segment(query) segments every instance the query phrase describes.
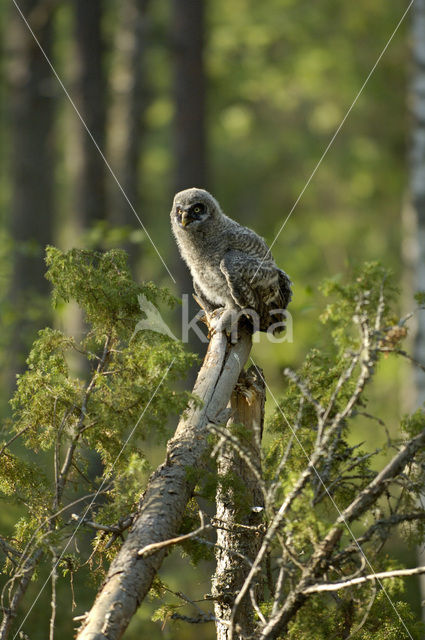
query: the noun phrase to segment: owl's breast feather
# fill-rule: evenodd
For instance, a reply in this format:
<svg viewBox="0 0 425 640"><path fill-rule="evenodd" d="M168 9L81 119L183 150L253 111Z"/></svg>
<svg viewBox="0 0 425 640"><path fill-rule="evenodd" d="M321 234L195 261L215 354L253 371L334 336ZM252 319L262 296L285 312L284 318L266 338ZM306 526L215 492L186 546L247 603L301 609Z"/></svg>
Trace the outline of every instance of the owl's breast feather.
<svg viewBox="0 0 425 640"><path fill-rule="evenodd" d="M208 263L204 264L199 269L195 268L191 268L192 275L205 297L213 304L219 306L224 306L229 303L231 297L228 285L224 275L221 271L218 264L216 265L209 265Z"/></svg>
<svg viewBox="0 0 425 640"><path fill-rule="evenodd" d="M182 229L173 222L173 229L181 255L190 269L191 275L203 294L212 304L218 307L232 304L232 297L225 277L220 268L220 263L226 251L226 243L223 234L217 233L215 229L210 229L208 233L200 233L186 229Z"/></svg>

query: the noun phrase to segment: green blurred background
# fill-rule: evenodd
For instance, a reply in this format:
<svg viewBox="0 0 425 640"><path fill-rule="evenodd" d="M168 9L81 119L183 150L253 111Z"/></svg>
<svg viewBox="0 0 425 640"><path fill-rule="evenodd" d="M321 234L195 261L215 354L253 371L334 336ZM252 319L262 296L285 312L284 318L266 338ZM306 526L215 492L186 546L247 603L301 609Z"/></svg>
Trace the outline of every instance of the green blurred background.
<svg viewBox="0 0 425 640"><path fill-rule="evenodd" d="M192 290L188 274L177 255L168 220L173 192L191 186L205 187L215 195L227 214L273 241L407 6L402 0L339 2L335 0L208 0L22 0L17 3L70 96L66 95L12 0L0 4L0 24L3 46L0 62L0 308L1 413L6 418L16 373L22 369L28 348L40 328L51 322L77 335L82 329L82 320L74 306L51 316L43 259L45 244L96 248L125 247L130 253L135 277L169 287L177 297ZM312 346L327 344L318 318L325 303L317 287L321 280L343 274L364 260L378 260L392 268L402 290L408 292L403 261L403 205L407 192L409 35L409 15L401 26L319 168L272 247L275 260L293 278L293 342L274 345L262 338L253 353L277 396L285 383L281 372L285 366L297 367ZM395 434L406 403L402 391L406 370L389 360L382 366L370 395L372 408ZM176 554L165 562L160 574L170 587L198 598L209 590L209 563L194 568ZM124 637L130 640L140 637L186 639L215 636L212 627L169 626L148 621L155 603L143 605ZM44 591L26 625L32 640L47 637L49 593ZM352 441L366 440L374 446L386 435L360 420ZM77 592L77 614L89 608L96 588L88 581ZM19 510L8 506L0 511L0 529L8 532ZM401 561L415 563L414 552L395 539L394 545ZM63 618L71 606L70 587L64 584L59 592ZM172 280L137 219L136 212L176 280ZM72 106L71 98L110 166L111 172ZM419 615L417 584L411 581L411 600ZM163 458L163 450L152 444L152 465ZM71 637L71 630L59 619L58 637ZM180 331L178 314L168 318L178 336ZM38 593L39 583L32 585L26 602ZM202 353L203 347L193 340L189 347ZM273 411L273 400L268 398L267 412ZM413 307L406 292L405 309Z"/></svg>

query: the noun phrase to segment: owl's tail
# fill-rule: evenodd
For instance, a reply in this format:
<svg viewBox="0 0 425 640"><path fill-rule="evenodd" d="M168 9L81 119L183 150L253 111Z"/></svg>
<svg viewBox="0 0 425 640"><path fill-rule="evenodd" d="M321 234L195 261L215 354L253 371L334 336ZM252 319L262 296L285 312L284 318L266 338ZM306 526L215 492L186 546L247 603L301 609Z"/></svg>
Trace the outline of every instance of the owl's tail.
<svg viewBox="0 0 425 640"><path fill-rule="evenodd" d="M285 330L285 324L286 316L285 311L292 297L291 281L287 274L280 269L278 272L278 280L270 290L269 295L263 290L258 294L257 307L260 318L260 331L266 332L272 329L274 336Z"/></svg>
<svg viewBox="0 0 425 640"><path fill-rule="evenodd" d="M283 271L279 269L279 278L278 283L279 289L279 293L281 304L281 309L286 309L292 298L292 289L291 287L292 283L288 275Z"/></svg>

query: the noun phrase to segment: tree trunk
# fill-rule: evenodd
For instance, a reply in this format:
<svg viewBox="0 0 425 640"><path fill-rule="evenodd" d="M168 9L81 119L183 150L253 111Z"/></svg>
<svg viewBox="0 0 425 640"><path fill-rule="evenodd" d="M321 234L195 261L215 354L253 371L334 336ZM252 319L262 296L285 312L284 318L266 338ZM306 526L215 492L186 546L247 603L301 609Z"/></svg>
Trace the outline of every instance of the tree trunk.
<svg viewBox="0 0 425 640"><path fill-rule="evenodd" d="M193 187L206 187L207 178L206 157L205 96L204 45L204 18L205 0L173 0L172 32L174 73L174 105L175 109L174 126L175 191ZM173 271L180 291L184 294L188 294L189 312L190 318L195 316L197 309L191 294L193 290L191 277L187 267L176 251L174 261L175 267ZM202 355L205 349L192 331L189 335L189 345L192 350Z"/></svg>
<svg viewBox="0 0 425 640"><path fill-rule="evenodd" d="M9 342L11 385L17 371L21 369L28 349L34 339L36 331L48 322L49 316L47 297L50 287L45 279L44 248L53 238L54 194L54 126L56 102L56 90L55 81L42 52L15 7L11 5L11 13L7 39L8 54L9 107L11 162L11 183L10 230L13 243L13 266L9 298L16 318L12 335ZM51 3L44 3L37 0L24 0L19 5L47 56L51 58L53 9Z"/></svg>
<svg viewBox="0 0 425 640"><path fill-rule="evenodd" d="M241 555L252 562L256 556L261 545L263 535L261 526L262 518L263 497L258 479L261 475L261 439L264 416L265 388L263 380L253 366L247 373L242 372L231 398L232 416L228 423L228 432L232 434L232 425L242 424L246 430L246 437L233 444L225 439L217 460L219 483L221 477L226 481L218 486L216 504L217 546L216 555L217 565L213 583L212 593L215 598L215 608L217 640L229 640L230 627L224 623L230 621L235 597L243 584L249 572L249 564L243 562ZM234 620L236 633L232 636L237 640L252 636L255 627L254 618L254 609L248 593L239 606ZM261 585L257 584L254 590L254 598L261 597ZM242 458L237 451L241 447ZM229 481L234 485L229 489ZM253 469L257 470L258 476Z"/></svg>
<svg viewBox="0 0 425 640"><path fill-rule="evenodd" d="M79 640L116 640L122 636L136 610L146 595L166 553L166 546L146 556L137 555L140 550L148 545L168 540L176 535L195 485L193 474L188 474L188 469L201 469L210 449L209 422L219 422L223 411L227 405L241 370L249 355L252 340L250 333L243 331L239 342L229 348L225 334L217 333L212 337L204 362L192 392L204 402L202 407L191 405L181 418L174 436L168 443L166 460L151 477L140 503L139 513L125 542L111 565L104 584L78 635Z"/></svg>
<svg viewBox="0 0 425 640"><path fill-rule="evenodd" d="M412 70L410 90L410 104L412 119L412 125L410 155L410 192L414 225L414 232L412 240L414 277L414 291L425 290L425 0L416 0L412 6ZM425 365L425 314L423 311L417 315L417 322L413 356L419 362ZM415 405L420 407L425 401L425 372L416 366L415 371L415 388L416 392ZM422 600L425 600L425 576L420 576ZM419 551L419 564L425 564L425 549ZM422 615L425 622L425 608Z"/></svg>
<svg viewBox="0 0 425 640"><path fill-rule="evenodd" d="M106 89L105 60L105 48L102 30L104 0L75 0L75 24L77 67L77 103L81 114L90 132L102 151L105 151L107 93ZM75 218L79 231L89 228L94 221L104 219L106 214L106 169L104 161L85 129L78 122L78 137L80 142L79 165L77 173Z"/></svg>

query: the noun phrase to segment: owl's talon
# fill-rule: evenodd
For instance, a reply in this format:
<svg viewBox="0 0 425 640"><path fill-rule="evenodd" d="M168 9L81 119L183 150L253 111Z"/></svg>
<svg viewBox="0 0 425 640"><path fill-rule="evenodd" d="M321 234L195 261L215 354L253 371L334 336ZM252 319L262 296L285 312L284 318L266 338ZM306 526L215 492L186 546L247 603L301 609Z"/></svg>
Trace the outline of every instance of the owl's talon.
<svg viewBox="0 0 425 640"><path fill-rule="evenodd" d="M234 345L238 340L238 336L237 333L239 317L238 312L230 308L219 308L214 311L212 315L214 316L211 325L213 327L214 333L219 332L224 332L228 340ZM236 318L234 317L236 312Z"/></svg>
<svg viewBox="0 0 425 640"><path fill-rule="evenodd" d="M222 317L225 312L225 309L220 307L211 312L208 317L209 327L215 332L224 330L221 327L221 321Z"/></svg>

